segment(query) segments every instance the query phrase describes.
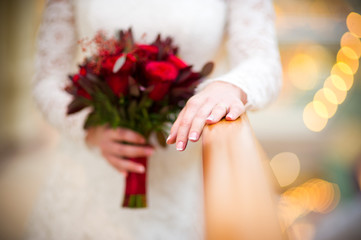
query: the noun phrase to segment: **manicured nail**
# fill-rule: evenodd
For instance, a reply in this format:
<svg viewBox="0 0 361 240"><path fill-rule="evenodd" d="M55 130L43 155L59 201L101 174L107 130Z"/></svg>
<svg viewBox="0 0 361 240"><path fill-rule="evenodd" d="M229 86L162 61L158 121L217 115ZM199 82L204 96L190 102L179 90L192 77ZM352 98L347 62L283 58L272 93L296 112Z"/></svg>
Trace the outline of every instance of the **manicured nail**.
<svg viewBox="0 0 361 240"><path fill-rule="evenodd" d="M233 119L233 115L229 113L228 115L227 113L226 119L232 120Z"/></svg>
<svg viewBox="0 0 361 240"><path fill-rule="evenodd" d="M214 120L214 116L212 115L211 115L206 119L212 121Z"/></svg>
<svg viewBox="0 0 361 240"><path fill-rule="evenodd" d="M171 137L171 136L170 134L166 140L167 143Z"/></svg>
<svg viewBox="0 0 361 240"><path fill-rule="evenodd" d="M176 150L181 151L184 149L184 144L181 140L180 142L178 142L176 146Z"/></svg>
<svg viewBox="0 0 361 240"><path fill-rule="evenodd" d="M198 137L198 136L197 132L191 132L189 138L191 140L196 141Z"/></svg>
<svg viewBox="0 0 361 240"><path fill-rule="evenodd" d="M144 166L138 166L137 168L140 173L144 173L145 171L145 170Z"/></svg>

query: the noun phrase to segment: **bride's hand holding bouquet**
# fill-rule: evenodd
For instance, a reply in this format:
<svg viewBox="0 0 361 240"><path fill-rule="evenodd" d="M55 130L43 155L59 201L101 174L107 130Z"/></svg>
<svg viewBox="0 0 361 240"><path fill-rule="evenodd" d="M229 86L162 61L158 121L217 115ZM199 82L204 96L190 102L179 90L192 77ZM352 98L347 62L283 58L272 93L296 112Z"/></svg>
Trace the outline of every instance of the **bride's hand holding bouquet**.
<svg viewBox="0 0 361 240"><path fill-rule="evenodd" d="M123 207L146 207L146 178L147 158L154 152L148 140L152 134L156 135L160 145L166 146L166 132L168 123L173 123L177 114L193 94L195 88L201 80L211 72L213 67L213 63L206 63L199 72L192 71L192 67L176 56L179 49L172 44L172 39L168 37L163 41L159 34L154 42L148 45L134 43L132 32L128 31L120 31L118 36L110 38L100 32L91 41L82 43L87 47L95 45L95 50L91 56L86 58L79 67L79 72L69 76L71 81L65 90L73 96L73 100L68 106L68 114L74 114L85 108L92 109L83 125L87 132L86 142L91 146L98 146L104 156L110 164L120 171L126 173L126 180L125 195L123 203Z"/></svg>

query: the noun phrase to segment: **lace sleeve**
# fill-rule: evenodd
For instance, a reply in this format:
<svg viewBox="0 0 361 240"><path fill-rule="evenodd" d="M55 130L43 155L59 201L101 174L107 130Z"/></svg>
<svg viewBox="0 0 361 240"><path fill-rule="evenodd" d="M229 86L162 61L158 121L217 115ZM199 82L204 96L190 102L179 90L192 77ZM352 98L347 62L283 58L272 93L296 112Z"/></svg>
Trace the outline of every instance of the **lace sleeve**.
<svg viewBox="0 0 361 240"><path fill-rule="evenodd" d="M228 73L219 77L210 79L202 84L199 89L214 81L223 81L231 83L241 88L247 94L248 102L245 109L252 110L262 108L278 95L281 85L282 72L281 67L274 25L274 10L271 0L228 0L228 21L227 32L228 36L227 49L229 57L231 69Z"/></svg>
<svg viewBox="0 0 361 240"><path fill-rule="evenodd" d="M48 0L42 22L39 29L37 44L37 50L35 58L35 70L33 94L39 107L46 117L48 121L58 129L62 134L69 135L73 138L84 140L85 133L82 126L87 114L86 110L71 116L66 115L67 104L71 101L71 96L63 90L67 82L67 76L70 72L74 62L76 46L77 42L76 38L73 11L73 7L70 0Z"/></svg>

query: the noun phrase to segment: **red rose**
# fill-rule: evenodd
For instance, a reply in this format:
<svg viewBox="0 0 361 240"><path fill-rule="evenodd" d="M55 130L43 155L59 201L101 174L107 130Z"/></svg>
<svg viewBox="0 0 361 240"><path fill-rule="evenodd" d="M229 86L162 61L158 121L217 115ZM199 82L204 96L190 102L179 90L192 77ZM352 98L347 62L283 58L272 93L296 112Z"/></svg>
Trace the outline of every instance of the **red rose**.
<svg viewBox="0 0 361 240"><path fill-rule="evenodd" d="M151 61L146 64L145 68L146 74L150 81L154 83L155 82L171 82L175 80L178 74L178 71L174 65L170 63L163 61Z"/></svg>
<svg viewBox="0 0 361 240"><path fill-rule="evenodd" d="M159 51L157 47L152 45L137 45L134 53L139 59L144 61L145 60L156 60L158 54L158 50Z"/></svg>
<svg viewBox="0 0 361 240"><path fill-rule="evenodd" d="M188 66L185 62L176 56L174 55L169 55L167 61L171 62L172 63L179 69L180 69L184 68Z"/></svg>
<svg viewBox="0 0 361 240"><path fill-rule="evenodd" d="M121 71L127 72L132 70L130 69L134 68L133 67L136 61L136 59L134 55L132 54L127 54L126 59L126 61L120 70Z"/></svg>
<svg viewBox="0 0 361 240"><path fill-rule="evenodd" d="M113 70L114 65L117 60L120 56L116 56L112 55L114 56L109 56L105 57L102 61L101 68L102 66L102 71L107 73L111 73Z"/></svg>
<svg viewBox="0 0 361 240"><path fill-rule="evenodd" d="M178 70L173 64L163 61L154 62L156 61L152 62L148 62L145 67L145 73L150 85L154 85L154 89L150 92L149 97L154 100L157 101L161 100L166 94L168 92L169 88L171 85L176 79L178 75Z"/></svg>
<svg viewBox="0 0 361 240"><path fill-rule="evenodd" d="M108 74L113 73L113 71L114 65L119 58L123 56L124 55L111 55L113 56L108 56L103 59L101 67L104 74ZM134 65L135 61L136 63L136 58L131 54L127 54L125 63L123 65L120 69L119 71L123 72L127 72L131 70Z"/></svg>
<svg viewBox="0 0 361 240"><path fill-rule="evenodd" d="M107 83L115 94L118 96L121 94L125 94L127 92L128 84L128 74L110 74L105 76L105 79Z"/></svg>

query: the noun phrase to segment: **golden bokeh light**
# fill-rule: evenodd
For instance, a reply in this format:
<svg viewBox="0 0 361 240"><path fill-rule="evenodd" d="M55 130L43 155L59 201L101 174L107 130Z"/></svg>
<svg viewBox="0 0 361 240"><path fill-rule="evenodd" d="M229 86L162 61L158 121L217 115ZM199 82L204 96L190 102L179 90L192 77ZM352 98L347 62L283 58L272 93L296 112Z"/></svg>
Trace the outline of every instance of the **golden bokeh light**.
<svg viewBox="0 0 361 240"><path fill-rule="evenodd" d="M324 85L329 81L331 85L333 85L339 90L347 93L348 87L346 83L343 78L342 78L338 75L331 75L330 77L326 79ZM332 89L331 87L330 89Z"/></svg>
<svg viewBox="0 0 361 240"><path fill-rule="evenodd" d="M333 67L333 68L337 68L343 73L347 75L353 75L353 73L352 69L349 65L344 62L337 62Z"/></svg>
<svg viewBox="0 0 361 240"><path fill-rule="evenodd" d="M323 118L328 118L326 119L330 118L327 116L329 115L326 107L324 103L320 101L315 101L314 99L313 104L314 109L318 116L319 116Z"/></svg>
<svg viewBox="0 0 361 240"><path fill-rule="evenodd" d="M347 32L342 36L341 41L341 47L348 47L352 49L357 55L359 58L361 55L361 44L360 39L356 36L349 32Z"/></svg>
<svg viewBox="0 0 361 240"><path fill-rule="evenodd" d="M358 71L359 66L359 62L358 58L354 59L355 58L350 58L349 55L351 55L350 52L346 52L348 51L344 49L346 48L350 49L348 47L344 47L340 49L337 55L337 62L342 64L342 63L347 65L348 69L346 70L349 71L351 70L351 74L350 72L347 72L345 73L351 75ZM351 51L353 51L352 49Z"/></svg>
<svg viewBox="0 0 361 240"><path fill-rule="evenodd" d="M314 132L319 132L324 129L328 121L327 117L325 118L320 116L316 111L315 107L314 102L310 102L305 108L303 114L303 120L306 127L310 130ZM318 108L320 105L319 103Z"/></svg>
<svg viewBox="0 0 361 240"><path fill-rule="evenodd" d="M331 75L331 76L327 78L325 82L323 87L328 89L332 91L335 95L337 100L337 103L340 104L344 101L347 95L347 87L343 79L336 75Z"/></svg>
<svg viewBox="0 0 361 240"><path fill-rule="evenodd" d="M280 201L278 206L281 219L282 219L284 229L293 224L293 222L301 216L303 216L311 212L326 213L330 212L338 205L340 198L340 191L338 185L332 183L321 179L314 178L309 180L301 185L287 190L281 196Z"/></svg>
<svg viewBox="0 0 361 240"><path fill-rule="evenodd" d="M354 77L353 74L349 74L345 73L346 72L342 70L341 66L345 66L342 64L336 64L332 67L331 71L331 75L336 75L341 78L344 83L346 88L344 90L348 90L347 91L352 87L354 81ZM346 69L351 69L348 67L346 67ZM344 89L340 88L340 90L342 90Z"/></svg>
<svg viewBox="0 0 361 240"><path fill-rule="evenodd" d="M341 52L347 57L354 60L358 60L359 58L354 50L349 47L345 46L346 47L343 47L338 51Z"/></svg>
<svg viewBox="0 0 361 240"><path fill-rule="evenodd" d="M337 98L334 92L328 88L322 88L315 94L314 99L313 101L316 113L321 117L328 118L330 118L336 113L338 105L337 102Z"/></svg>
<svg viewBox="0 0 361 240"><path fill-rule="evenodd" d="M352 12L347 16L346 23L348 28L350 32L357 36L357 37L361 38L361 15L357 13L353 12Z"/></svg>
<svg viewBox="0 0 361 240"><path fill-rule="evenodd" d="M311 55L303 53L296 53L291 59L288 65L288 71L287 73L289 78L293 85L300 89L305 90L309 90L314 88L317 82L319 75L319 65L315 59Z"/></svg>
<svg viewBox="0 0 361 240"><path fill-rule="evenodd" d="M331 89L327 88L322 88L323 93L328 102L333 104L336 105L338 104L337 97L336 95Z"/></svg>
<svg viewBox="0 0 361 240"><path fill-rule="evenodd" d="M284 152L278 154L274 156L270 162L271 167L281 187L284 187L289 185L293 183L297 178L300 172L300 162L296 154L289 152Z"/></svg>

